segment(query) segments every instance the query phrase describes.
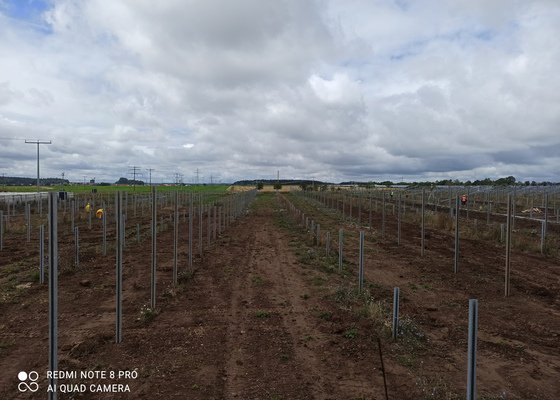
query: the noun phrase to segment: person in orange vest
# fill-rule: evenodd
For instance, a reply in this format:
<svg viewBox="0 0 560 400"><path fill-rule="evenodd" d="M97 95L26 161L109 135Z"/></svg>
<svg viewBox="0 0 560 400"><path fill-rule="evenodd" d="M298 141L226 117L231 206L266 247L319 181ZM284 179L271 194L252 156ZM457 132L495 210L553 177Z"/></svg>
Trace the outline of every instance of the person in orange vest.
<svg viewBox="0 0 560 400"><path fill-rule="evenodd" d="M460 200L462 205L466 205L468 199L466 194L462 194L464 195L461 195Z"/></svg>

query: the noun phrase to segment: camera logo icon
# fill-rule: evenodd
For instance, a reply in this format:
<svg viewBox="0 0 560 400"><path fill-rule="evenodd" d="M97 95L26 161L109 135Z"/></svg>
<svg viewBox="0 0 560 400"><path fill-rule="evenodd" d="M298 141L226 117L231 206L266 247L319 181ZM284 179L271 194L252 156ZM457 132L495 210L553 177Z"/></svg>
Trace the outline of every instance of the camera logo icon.
<svg viewBox="0 0 560 400"><path fill-rule="evenodd" d="M39 388L38 382L36 382L39 378L39 374L35 371L31 371L28 373L24 371L18 372L18 378L20 381L18 385L18 390L21 392L25 392L29 391L32 392L36 392ZM29 379L29 384L28 382Z"/></svg>

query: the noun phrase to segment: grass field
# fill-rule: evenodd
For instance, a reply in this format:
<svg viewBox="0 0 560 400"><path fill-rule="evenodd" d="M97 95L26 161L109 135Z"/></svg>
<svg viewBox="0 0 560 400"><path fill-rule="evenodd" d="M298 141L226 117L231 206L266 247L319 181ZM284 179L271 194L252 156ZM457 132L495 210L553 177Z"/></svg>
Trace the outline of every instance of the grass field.
<svg viewBox="0 0 560 400"><path fill-rule="evenodd" d="M41 191L66 191L76 193L91 193L91 189L97 189L97 193L112 193L118 191L124 191L138 193L150 193L150 186L146 185L133 187L134 186L100 186L78 185L60 185L56 186L40 186ZM175 186L171 185L169 186L156 186L158 191L176 191L176 190L184 192L217 192L224 193L230 185L203 185ZM0 186L0 192L36 192L36 186Z"/></svg>

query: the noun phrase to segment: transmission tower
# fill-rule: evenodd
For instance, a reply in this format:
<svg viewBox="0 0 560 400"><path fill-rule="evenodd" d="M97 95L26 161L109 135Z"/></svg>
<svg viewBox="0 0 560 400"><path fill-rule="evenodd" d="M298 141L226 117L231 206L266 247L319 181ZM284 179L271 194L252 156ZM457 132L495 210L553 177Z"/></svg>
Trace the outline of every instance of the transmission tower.
<svg viewBox="0 0 560 400"><path fill-rule="evenodd" d="M129 167L129 174L132 174L133 176L133 191L135 191L136 177L137 173L140 171L140 167L136 166L133 166Z"/></svg>

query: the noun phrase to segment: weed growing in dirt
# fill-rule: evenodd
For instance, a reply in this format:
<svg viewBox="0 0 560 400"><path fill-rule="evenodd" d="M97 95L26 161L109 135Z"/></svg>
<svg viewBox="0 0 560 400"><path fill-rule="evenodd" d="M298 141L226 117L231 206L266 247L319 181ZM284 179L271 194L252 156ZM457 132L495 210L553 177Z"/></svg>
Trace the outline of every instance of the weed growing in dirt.
<svg viewBox="0 0 560 400"><path fill-rule="evenodd" d="M261 310L260 310L255 313L255 315L256 317L262 319L270 318L271 317L271 313L267 311Z"/></svg>
<svg viewBox="0 0 560 400"><path fill-rule="evenodd" d="M177 280L178 284L184 284L188 282L194 278L196 271L196 269L187 269L179 272L178 273Z"/></svg>
<svg viewBox="0 0 560 400"><path fill-rule="evenodd" d="M0 353L3 350L7 349L15 343L16 342L10 341L0 341Z"/></svg>
<svg viewBox="0 0 560 400"><path fill-rule="evenodd" d="M385 303L381 301L377 301L369 297L365 302L361 308L357 312L359 316L372 320L375 324L377 328L383 335L387 337L390 335L391 325L389 317L390 315L390 311L388 307Z"/></svg>
<svg viewBox="0 0 560 400"><path fill-rule="evenodd" d="M333 315L331 312L330 312L324 311L326 312L322 312L319 314L319 318L324 320L329 321L332 319Z"/></svg>
<svg viewBox="0 0 560 400"><path fill-rule="evenodd" d="M438 376L433 378L423 377L419 378L416 383L420 391L422 400L458 400L463 398L456 393L442 377Z"/></svg>
<svg viewBox="0 0 560 400"><path fill-rule="evenodd" d="M140 317L137 319L142 322L147 323L151 321L156 317L159 312L157 309L153 309L149 306L145 304L141 307L140 312Z"/></svg>
<svg viewBox="0 0 560 400"><path fill-rule="evenodd" d="M326 281L326 279L320 276L316 276L312 278L312 284L315 286L322 286Z"/></svg>
<svg viewBox="0 0 560 400"><path fill-rule="evenodd" d="M262 278L259 276L253 276L251 279L252 283L256 285L260 285L264 282Z"/></svg>
<svg viewBox="0 0 560 400"><path fill-rule="evenodd" d="M409 316L400 318L396 345L397 359L402 365L412 369L417 367L419 361L419 357L425 348L425 344L427 340L426 336ZM389 321L386 322L386 332L390 332Z"/></svg>
<svg viewBox="0 0 560 400"><path fill-rule="evenodd" d="M343 333L343 337L344 337L348 339L353 339L357 337L358 336L358 332L357 328L353 327L347 330Z"/></svg>
<svg viewBox="0 0 560 400"><path fill-rule="evenodd" d="M40 271L38 270L34 270L30 272L29 276L29 280L33 282L38 282L40 277Z"/></svg>
<svg viewBox="0 0 560 400"><path fill-rule="evenodd" d="M335 292L332 296L334 300L339 306L342 310L350 310L360 302L366 300L370 297L369 291L365 290L360 293L354 288L346 287L338 287Z"/></svg>
<svg viewBox="0 0 560 400"><path fill-rule="evenodd" d="M426 215L426 224L435 228L439 230L449 231L453 230L454 225L453 223L453 219L449 217L449 215L442 213L438 213L436 214Z"/></svg>

